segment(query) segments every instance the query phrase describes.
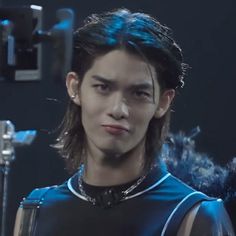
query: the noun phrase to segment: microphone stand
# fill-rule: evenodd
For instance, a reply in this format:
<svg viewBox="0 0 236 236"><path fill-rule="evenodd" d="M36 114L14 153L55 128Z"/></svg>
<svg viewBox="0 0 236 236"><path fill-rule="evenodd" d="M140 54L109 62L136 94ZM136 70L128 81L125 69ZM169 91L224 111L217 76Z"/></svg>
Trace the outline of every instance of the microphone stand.
<svg viewBox="0 0 236 236"><path fill-rule="evenodd" d="M0 162L2 178L1 184L3 184L0 186L2 194L2 202L1 223L1 236L6 236L6 217L7 203L8 185L8 181L10 166L10 162L12 162L13 161L15 157L14 153L14 149L12 145L12 142L15 131L13 124L9 121L0 121Z"/></svg>
<svg viewBox="0 0 236 236"><path fill-rule="evenodd" d="M8 183L9 171L10 169L9 164L7 164L3 167L1 167L2 169L3 179L3 183L2 181L3 186L1 186L2 190L3 190L2 201L2 209L1 230L1 236L6 236L6 214L7 208L8 190Z"/></svg>
<svg viewBox="0 0 236 236"><path fill-rule="evenodd" d="M8 185L10 166L11 162L14 161L15 157L15 147L18 146L28 145L31 144L34 139L36 135L36 131L32 130L15 132L15 128L13 124L9 121L0 121L0 169L1 173L0 192L2 193L2 197L1 201L2 205L1 212L1 228L0 235L2 236L6 236L6 219L7 213L8 191Z"/></svg>

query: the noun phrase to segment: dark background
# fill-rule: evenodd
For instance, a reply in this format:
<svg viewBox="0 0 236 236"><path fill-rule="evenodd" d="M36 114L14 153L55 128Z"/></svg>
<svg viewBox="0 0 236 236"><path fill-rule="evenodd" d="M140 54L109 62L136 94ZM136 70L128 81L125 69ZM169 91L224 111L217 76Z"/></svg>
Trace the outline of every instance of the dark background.
<svg viewBox="0 0 236 236"><path fill-rule="evenodd" d="M236 32L235 28L236 16L236 2L232 0L224 0L192 1L184 0L180 1L160 0L111 0L101 0L97 1L87 0L69 0L31 1L1 0L0 6L18 6L34 4L43 6L43 29L49 29L56 21L55 13L57 9L66 7L74 10L76 17L76 26L81 25L84 18L91 13L98 13L120 7L125 7L131 10L146 12L156 17L161 23L165 24L174 30L174 37L183 49L186 61L192 68L187 75L185 88L178 94L174 109L171 131L175 132L182 130L187 132L199 125L202 131L196 139L198 151L207 153L219 163L224 164L236 155L236 127L235 123L236 117L235 105L236 97L235 89L236 85L235 59L236 49ZM56 83L51 76L50 71L52 64L51 49L49 45L43 45L43 74L41 82L15 83L0 82L0 120L11 120L15 125L17 130L34 129L38 130L38 135L34 143L29 147L24 147L16 149L16 159L12 166L10 175L9 200L7 215L8 219L8 232L11 236L16 209L22 197L28 194L33 188L61 183L68 176L64 168L63 162L53 149L48 146L53 143L56 136L55 131L63 116L67 100L65 86L61 83Z"/></svg>

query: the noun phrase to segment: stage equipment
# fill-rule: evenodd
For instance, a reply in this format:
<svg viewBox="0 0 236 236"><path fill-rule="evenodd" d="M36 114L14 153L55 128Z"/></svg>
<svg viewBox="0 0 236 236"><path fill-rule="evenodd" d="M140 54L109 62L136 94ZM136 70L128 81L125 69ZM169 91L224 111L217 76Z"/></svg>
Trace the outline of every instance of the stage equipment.
<svg viewBox="0 0 236 236"><path fill-rule="evenodd" d="M52 75L56 81L57 80L64 78L66 73L70 70L72 53L72 36L74 20L74 12L70 9L59 9L57 12L57 16L58 22L49 31L42 31L42 22L43 8L40 6L32 5L29 7L0 7L0 54L1 58L0 63L0 80L7 81L39 81L42 77L42 43L49 41L51 42L54 49L54 56L52 62Z"/></svg>
<svg viewBox="0 0 236 236"><path fill-rule="evenodd" d="M15 128L13 124L9 121L0 121L0 179L1 207L1 223L0 227L1 231L1 236L6 236L6 217L7 207L8 185L8 178L10 169L10 165L15 158L15 147L20 146L29 145L32 143L36 136L36 132L35 130L31 130L15 132Z"/></svg>
<svg viewBox="0 0 236 236"><path fill-rule="evenodd" d="M33 34L38 30L42 29L42 7L31 5L33 6L27 7L0 7L0 53L1 57L0 66L0 75L2 80L15 81L38 81L41 77L41 57L42 55L41 44L34 44L33 39Z"/></svg>

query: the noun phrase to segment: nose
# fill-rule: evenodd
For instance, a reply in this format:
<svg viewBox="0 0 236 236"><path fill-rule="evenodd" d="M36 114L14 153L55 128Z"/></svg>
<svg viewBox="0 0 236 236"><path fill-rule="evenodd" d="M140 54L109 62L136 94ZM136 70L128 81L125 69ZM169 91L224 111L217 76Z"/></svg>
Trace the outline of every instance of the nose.
<svg viewBox="0 0 236 236"><path fill-rule="evenodd" d="M110 104L109 113L110 116L117 120L124 119L124 118L128 118L129 114L129 109L125 98L120 94L116 94L111 98L112 100Z"/></svg>

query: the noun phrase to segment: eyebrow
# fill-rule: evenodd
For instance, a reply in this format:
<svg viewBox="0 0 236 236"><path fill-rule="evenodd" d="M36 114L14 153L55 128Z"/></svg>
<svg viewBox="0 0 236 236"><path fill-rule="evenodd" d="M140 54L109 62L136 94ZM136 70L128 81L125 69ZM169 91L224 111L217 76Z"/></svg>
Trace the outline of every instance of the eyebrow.
<svg viewBox="0 0 236 236"><path fill-rule="evenodd" d="M144 83L135 84L130 87L133 87L135 89L139 89L152 90L153 89L153 85L147 82L142 82Z"/></svg>
<svg viewBox="0 0 236 236"><path fill-rule="evenodd" d="M142 89L153 90L153 85L151 80L151 82L147 81L144 81L136 84L132 84L130 87L133 89ZM111 80L113 79L107 79L101 76L97 75L93 75L92 78L97 81L108 84L112 85L116 85L117 83L118 82Z"/></svg>
<svg viewBox="0 0 236 236"><path fill-rule="evenodd" d="M112 79L107 79L98 75L93 75L92 78L97 81L104 83L110 84L114 84L117 82L110 80Z"/></svg>

